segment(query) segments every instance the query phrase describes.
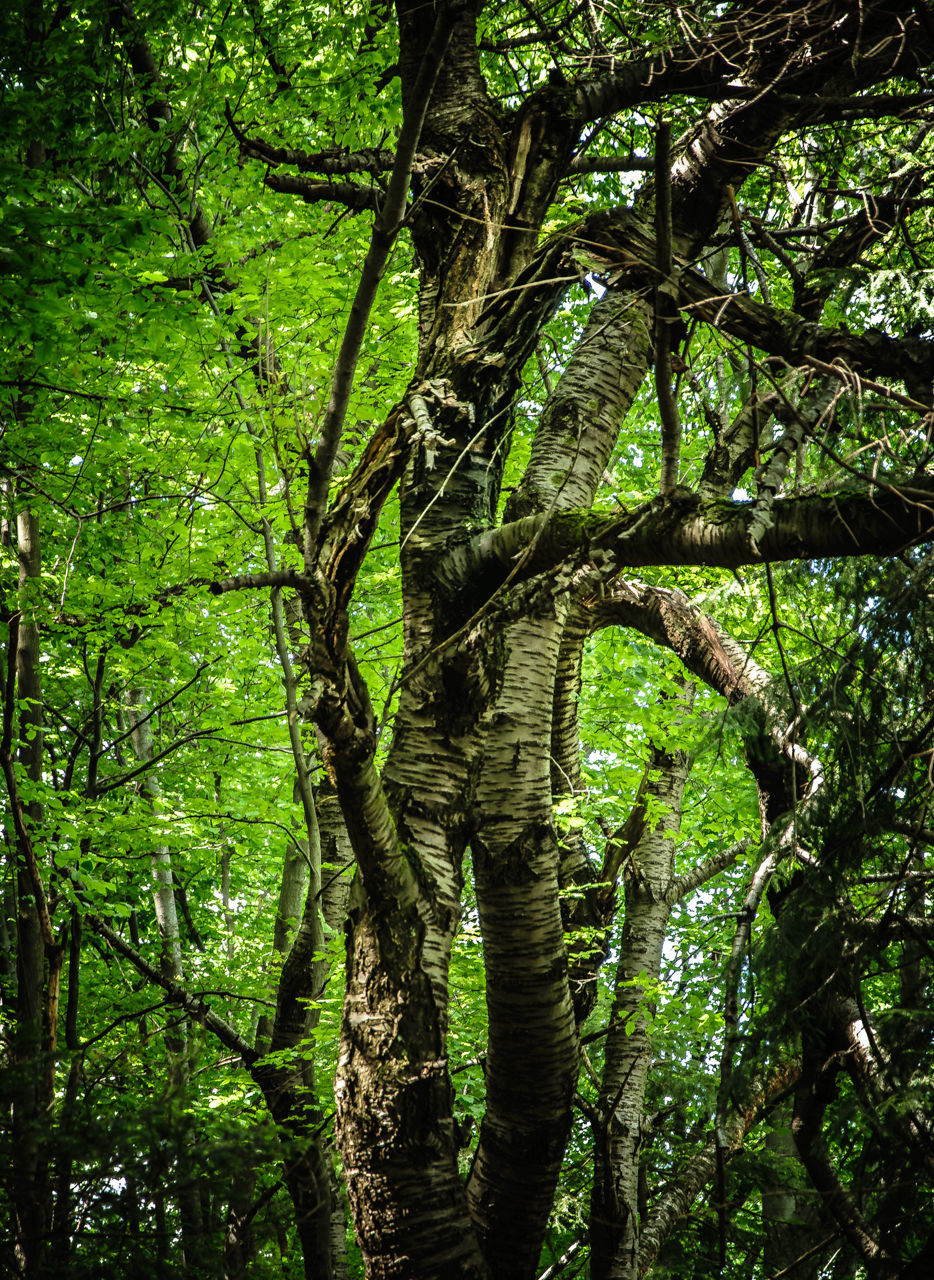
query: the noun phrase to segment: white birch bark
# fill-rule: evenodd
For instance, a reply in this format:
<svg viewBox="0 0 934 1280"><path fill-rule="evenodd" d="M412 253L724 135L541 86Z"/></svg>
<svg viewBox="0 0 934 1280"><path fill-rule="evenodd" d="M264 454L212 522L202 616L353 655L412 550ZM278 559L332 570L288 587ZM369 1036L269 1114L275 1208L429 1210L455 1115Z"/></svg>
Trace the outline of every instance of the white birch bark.
<svg viewBox="0 0 934 1280"><path fill-rule="evenodd" d="M613 1005L597 1114L595 1138L595 1173L591 1207L591 1267L594 1280L637 1280L639 1275L640 1215L638 1192L640 1162L645 1131L645 1096L652 1055L651 1020L657 1000L653 989L660 975L663 946L672 904L669 895L673 879L675 840L680 827L683 792L691 764L686 752L667 751L653 745L646 794L651 813L659 813L657 820L645 829L624 869L625 913ZM683 697L689 707L693 701L693 686L688 686Z"/></svg>

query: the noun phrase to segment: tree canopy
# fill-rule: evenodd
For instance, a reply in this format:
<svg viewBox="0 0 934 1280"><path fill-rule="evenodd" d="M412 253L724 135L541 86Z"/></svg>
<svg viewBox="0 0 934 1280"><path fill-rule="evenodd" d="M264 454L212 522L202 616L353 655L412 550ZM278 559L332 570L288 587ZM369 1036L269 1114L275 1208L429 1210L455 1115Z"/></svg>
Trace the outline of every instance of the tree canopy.
<svg viewBox="0 0 934 1280"><path fill-rule="evenodd" d="M926 0L719 2L544 0L179 5L176 0L31 0L0 12L3 193L0 197L3 909L0 913L0 1265L8 1276L532 1280L565 1276L921 1280L934 1272L932 914L934 415L934 10Z"/></svg>

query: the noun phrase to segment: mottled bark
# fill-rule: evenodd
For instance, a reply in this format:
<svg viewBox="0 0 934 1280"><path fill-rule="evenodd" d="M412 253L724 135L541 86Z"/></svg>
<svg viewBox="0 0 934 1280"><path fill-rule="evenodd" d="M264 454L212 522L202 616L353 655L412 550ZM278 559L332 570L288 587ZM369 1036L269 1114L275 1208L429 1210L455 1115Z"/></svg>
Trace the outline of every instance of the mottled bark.
<svg viewBox="0 0 934 1280"><path fill-rule="evenodd" d="M492 1275L519 1278L534 1273L570 1127L570 1102L577 1075L577 1035L568 979L558 891L558 845L551 818L551 786L548 754L537 737L544 730L547 745L561 621L517 625L510 634L511 649L500 694L487 731L484 770L477 801L483 819L473 841L475 882L484 944L489 1022L486 1074L487 1106L468 1188L473 1219Z"/></svg>
<svg viewBox="0 0 934 1280"><path fill-rule="evenodd" d="M370 708L345 729L339 702L319 701L316 720L326 740L325 760L332 774L359 872L348 910L347 986L337 1084L338 1134L356 1231L370 1273L375 1276L484 1276L457 1165L457 1145L446 1056L448 968L461 891L461 859L467 835L467 800L476 748L471 736L477 698L486 678L483 660L469 657L450 664L424 662L443 634L446 617L430 585L431 568L423 547L452 528L452 512L489 512L489 475L482 465L486 441L469 448L476 429L463 404L445 388L416 404L417 411L439 415L445 441L421 453L406 476L402 495L406 662L409 676L402 688L393 743L380 778L374 767L375 730Z"/></svg>
<svg viewBox="0 0 934 1280"><path fill-rule="evenodd" d="M423 715L412 706L413 726L403 705L395 745L384 771L394 799L395 819L390 812L371 765L366 766L355 785L347 762L333 755L339 797L360 873L349 903L347 990L337 1084L338 1132L358 1239L372 1275L425 1277L448 1274L482 1275L482 1268L468 1224L463 1190L458 1177L451 1091L445 1053L447 1022L447 973L460 893L459 862L464 840L456 825L462 811L463 763L459 765L455 738L422 730Z"/></svg>
<svg viewBox="0 0 934 1280"><path fill-rule="evenodd" d="M478 830L473 839L475 881L486 963L489 1036L486 1071L487 1107L468 1187L472 1216L493 1275L519 1278L534 1273L570 1127L570 1101L579 1067L576 1027L559 900L559 851L552 815L552 716L556 706L561 716L562 752L572 752L573 716L555 691L559 680L574 683L579 651L560 652L568 616L566 607L551 602L540 619L515 623L509 628L505 664L497 699L484 720L483 771L477 790ZM529 468L510 502L510 511L557 510L592 501L623 419L648 366L650 319L640 299L608 293L593 309L581 341L546 405L535 435Z"/></svg>
<svg viewBox="0 0 934 1280"><path fill-rule="evenodd" d="M548 399L535 434L529 465L506 510L507 520L536 512L581 507L590 501L601 482L622 423L649 367L652 348L652 314L650 306L638 295L610 290L592 307L585 330L553 394Z"/></svg>
<svg viewBox="0 0 934 1280"><path fill-rule="evenodd" d="M564 577L568 581L587 563L594 564L606 581L628 568L664 564L705 565L734 569L746 565L832 557L895 554L934 536L934 516L930 502L934 483L926 476L881 482L872 488L778 499L771 508L772 520L756 546L749 536L756 519L755 503L723 500L706 502L687 490L627 512L563 511L525 517L482 534L447 554L438 572L442 584L476 580L491 594L507 580L521 582L546 572Z"/></svg>

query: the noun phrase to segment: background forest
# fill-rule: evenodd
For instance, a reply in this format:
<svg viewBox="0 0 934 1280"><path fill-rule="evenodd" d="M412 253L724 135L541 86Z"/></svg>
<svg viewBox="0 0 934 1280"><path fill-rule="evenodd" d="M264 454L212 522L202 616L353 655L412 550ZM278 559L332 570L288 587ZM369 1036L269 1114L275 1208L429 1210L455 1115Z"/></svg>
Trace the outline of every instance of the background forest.
<svg viewBox="0 0 934 1280"><path fill-rule="evenodd" d="M934 9L925 1L774 0L768 3L554 0L397 2L14 0L0 7L0 506L3 859L0 938L0 1271L11 1277L381 1277L923 1280L934 1274L932 915L934 412Z"/></svg>

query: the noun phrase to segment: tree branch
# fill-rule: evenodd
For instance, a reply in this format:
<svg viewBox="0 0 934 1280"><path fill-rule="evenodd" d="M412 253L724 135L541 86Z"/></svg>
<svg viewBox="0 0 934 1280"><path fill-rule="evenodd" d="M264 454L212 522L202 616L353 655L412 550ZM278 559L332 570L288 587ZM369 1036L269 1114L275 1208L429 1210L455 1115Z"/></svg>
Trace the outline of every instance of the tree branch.
<svg viewBox="0 0 934 1280"><path fill-rule="evenodd" d="M745 838L706 859L687 873L674 880L666 894L666 899L672 907L727 867L732 865L754 842L751 838Z"/></svg>
<svg viewBox="0 0 934 1280"><path fill-rule="evenodd" d="M547 572L554 590L571 589L576 572L589 562L607 581L625 568L649 565L701 565L726 568L792 560L892 554L934 538L934 478L923 477L900 483L867 482L866 489L779 499L772 506L773 520L754 548L748 535L755 516L755 503L720 500L705 501L681 488L669 499L656 499L631 512L561 511L524 517L483 533L447 554L435 573L439 586L457 600L469 581L481 585L488 599L507 578L515 585Z"/></svg>
<svg viewBox="0 0 934 1280"><path fill-rule="evenodd" d="M111 751L131 736L136 729L143 726L189 688L197 682L203 672L210 666L211 662L206 661L199 666L191 678L165 698L153 705L153 707L142 715L132 728L128 729L108 743L106 750ZM100 732L96 728L96 737L100 738ZM96 700L100 694L96 692Z"/></svg>
<svg viewBox="0 0 934 1280"><path fill-rule="evenodd" d="M238 1032L209 1008L200 996L193 994L171 979L163 975L158 967L149 963L141 954L96 914L88 912L85 916L86 923L135 967L148 981L164 990L170 1002L183 1010L213 1034L228 1048L239 1056L249 1068L259 1059L256 1051Z"/></svg>
<svg viewBox="0 0 934 1280"><path fill-rule="evenodd" d="M842 1066L839 1056L833 1055L824 1062L817 1061L823 1054L815 1051L814 1036L807 1035L805 1051L809 1064L799 1079L795 1093L795 1106L792 1131L799 1156L826 1208L837 1222L843 1233L870 1269L891 1260L872 1236L862 1215L843 1185L833 1164L822 1131L824 1114L835 1093L835 1079Z"/></svg>
<svg viewBox="0 0 934 1280"><path fill-rule="evenodd" d="M331 202L343 205L354 212L375 211L379 208L379 196L375 189L348 182L335 183L308 179L290 174L268 173L264 179L264 184L269 190L279 193L301 196L306 203Z"/></svg>
<svg viewBox="0 0 934 1280"><path fill-rule="evenodd" d="M309 460L308 488L305 507L305 565L308 572L314 560L318 538L326 510L328 489L367 323L392 245L401 227L416 151L432 94L459 10L454 5L443 5L440 9L407 105L385 199L373 228L371 240L336 360L319 443L314 458Z"/></svg>
<svg viewBox="0 0 934 1280"><path fill-rule="evenodd" d="M283 91L292 86L292 74L280 59L272 41L266 32L262 7L258 0L246 0L246 8L252 20L254 32L259 40L265 54L267 63L277 78L277 91Z"/></svg>
<svg viewBox="0 0 934 1280"><path fill-rule="evenodd" d="M232 591L268 588L292 588L302 595L309 596L315 591L314 581L291 569L279 569L258 573L237 575L211 582L209 588L212 594L216 596Z"/></svg>
<svg viewBox="0 0 934 1280"><path fill-rule="evenodd" d="M354 153L338 147L311 153L299 149L277 146L267 142L262 137L249 137L237 125L228 99L225 103L225 117L239 145L241 156L259 160L270 166L287 165L303 173L338 175L361 173L377 174L390 171L395 157L391 151L375 148L366 148Z"/></svg>
<svg viewBox="0 0 934 1280"><path fill-rule="evenodd" d="M595 156L577 155L571 163L568 170L569 176L596 173L652 171L655 163L653 158L634 154L629 154L624 156Z"/></svg>
<svg viewBox="0 0 934 1280"><path fill-rule="evenodd" d="M831 365L837 362L859 373L899 379L909 387L929 387L934 379L934 342L905 336L896 338L877 332L856 334L843 327L833 329L808 320L794 312L773 307L741 293L728 293L680 260L675 265L679 307L696 318L793 366L813 364L810 358ZM570 243L579 245L601 261L610 286L620 281L630 288L634 271L654 286L659 279L657 236L633 210L621 208L589 217L567 236ZM912 396L907 405L922 413L930 411L930 400L918 400Z"/></svg>
<svg viewBox="0 0 934 1280"><path fill-rule="evenodd" d="M172 138L173 111L168 99L161 95L163 86L161 74L152 50L130 0L114 0L111 7L114 26L122 26L125 49L133 71L144 86L143 97L147 123L154 134L164 134ZM162 153L161 169L168 186L176 196L188 187L176 136ZM190 215L187 226L193 245L197 248L203 248L211 238L211 224L201 205L191 194Z"/></svg>

